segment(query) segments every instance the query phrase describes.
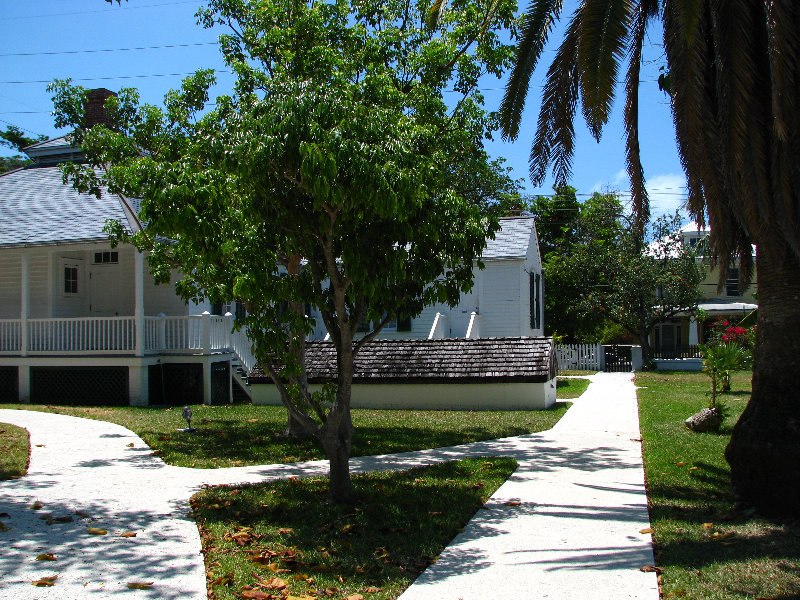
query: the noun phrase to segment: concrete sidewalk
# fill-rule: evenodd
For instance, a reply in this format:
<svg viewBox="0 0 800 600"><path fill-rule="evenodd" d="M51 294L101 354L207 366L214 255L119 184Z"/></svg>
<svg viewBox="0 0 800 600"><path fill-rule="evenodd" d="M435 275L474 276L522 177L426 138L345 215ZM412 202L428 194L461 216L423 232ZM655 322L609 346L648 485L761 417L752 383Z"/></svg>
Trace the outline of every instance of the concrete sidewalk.
<svg viewBox="0 0 800 600"><path fill-rule="evenodd" d="M639 567L653 562L650 535L638 533L648 525L639 438L635 393L630 374L597 374L589 388L552 430L542 433L432 450L351 459L352 472L402 469L472 456L514 456L520 467L433 563L400 598L446 600L545 598L627 598L658 600L655 574L639 572ZM11 530L0 533L0 597L24 600L111 598L128 591L127 582L155 582L151 590L135 590L137 599L206 599L205 575L197 527L188 515L188 498L204 484L246 483L327 473L327 461L221 469L192 469L169 466L153 456L140 438L125 428L109 423L33 411L0 410L0 420L27 428L31 434L32 455L28 476L0 483L0 519ZM59 578L52 588L33 587L30 581L55 574ZM72 522L47 524L41 513L74 517ZM105 537L86 534L88 526L109 530ZM35 561L42 552L56 554L56 562ZM137 537L119 538L122 531L136 531ZM28 507L36 500L44 506L36 512Z"/></svg>
<svg viewBox="0 0 800 600"><path fill-rule="evenodd" d="M537 598L572 600L589 598L655 600L659 598L656 574L640 572L642 566L653 563L651 536L639 531L649 527L635 392L631 374L601 373L591 377L592 384L554 428L547 432L516 438L519 450L509 453L519 461L519 468L495 494L433 564L400 596L401 600L435 599L440 600L509 600Z"/></svg>

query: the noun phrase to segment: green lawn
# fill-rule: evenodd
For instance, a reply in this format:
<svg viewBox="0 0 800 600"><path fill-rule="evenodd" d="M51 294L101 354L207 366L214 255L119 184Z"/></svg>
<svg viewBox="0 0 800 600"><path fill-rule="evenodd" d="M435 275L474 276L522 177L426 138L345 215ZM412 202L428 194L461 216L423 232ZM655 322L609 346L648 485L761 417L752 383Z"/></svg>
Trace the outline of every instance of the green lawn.
<svg viewBox="0 0 800 600"><path fill-rule="evenodd" d="M657 563L662 569L662 598L688 598L700 600L747 599L787 600L800 598L800 522L792 520L770 521L738 508L730 483L728 467L723 454L734 423L743 410L750 393L750 373L736 373L731 393L720 396L730 412L719 434L699 434L690 432L683 424L684 419L706 406L710 397L710 379L702 373L654 373L637 373L639 406L648 495Z"/></svg>
<svg viewBox="0 0 800 600"><path fill-rule="evenodd" d="M297 599L304 597L342 599L359 593L369 600L395 599L433 560L516 468L516 461L508 458L476 458L447 463L401 472L374 473L352 476L359 502L355 508L331 506L325 502L327 478L294 479L249 486L208 488L192 497L192 506L202 537L210 598L217 600L265 596L287 592ZM263 596L247 593L262 591Z"/></svg>
<svg viewBox="0 0 800 600"><path fill-rule="evenodd" d="M582 395L586 390L590 384L590 380L581 378L582 379L557 379L557 395L558 399L573 399Z"/></svg>
<svg viewBox="0 0 800 600"><path fill-rule="evenodd" d="M30 444L27 430L10 424L0 423L0 481L16 478L24 475L27 471L30 453Z"/></svg>
<svg viewBox="0 0 800 600"><path fill-rule="evenodd" d="M180 407L83 407L6 404L2 408L41 410L114 422L135 431L168 464L201 468L210 468L311 460L325 458L321 448L315 440L287 440L281 436L285 425L286 411L281 407L244 405L222 406L192 405L194 434L177 431L185 426ZM352 410L355 427L351 456L373 455L439 447L542 431L550 428L563 416L569 405L559 401L546 411L434 411Z"/></svg>

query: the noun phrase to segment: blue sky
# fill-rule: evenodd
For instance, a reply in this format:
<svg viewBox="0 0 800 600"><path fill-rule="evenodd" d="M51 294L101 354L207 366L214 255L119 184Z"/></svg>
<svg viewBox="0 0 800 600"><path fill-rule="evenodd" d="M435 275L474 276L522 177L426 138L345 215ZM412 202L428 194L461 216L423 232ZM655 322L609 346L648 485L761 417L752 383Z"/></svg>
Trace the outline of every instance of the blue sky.
<svg viewBox="0 0 800 600"><path fill-rule="evenodd" d="M35 2L5 2L0 22L4 34L0 40L0 129L11 123L33 134L62 135L53 125L51 99L45 88L52 79L69 77L84 87L138 88L144 101L159 105L166 91L179 85L182 77L203 66L225 71L215 41L219 31L204 30L195 24L194 14L202 0L130 0L119 6L99 0L39 0ZM657 86L658 68L665 63L660 46L660 31L653 30L647 43L640 90L642 156L654 213L673 212L685 199L685 180L676 149L673 127L667 99ZM596 143L580 120L576 123L578 139L571 184L582 194L609 189L624 193L630 187L624 171L624 141L621 123L623 105L620 97L600 143ZM506 158L516 177L525 179L525 192L551 194L552 180L535 189L530 183L527 166L530 142L537 115L542 81L553 52L550 47L536 72L520 137L513 145L498 138L486 144L491 156ZM505 81L487 80L483 89L488 109L497 110ZM231 77L221 71L218 76L220 94L230 86ZM567 0L564 15L570 15L576 0ZM13 154L10 150L0 149L2 155ZM556 33L551 41L560 41Z"/></svg>

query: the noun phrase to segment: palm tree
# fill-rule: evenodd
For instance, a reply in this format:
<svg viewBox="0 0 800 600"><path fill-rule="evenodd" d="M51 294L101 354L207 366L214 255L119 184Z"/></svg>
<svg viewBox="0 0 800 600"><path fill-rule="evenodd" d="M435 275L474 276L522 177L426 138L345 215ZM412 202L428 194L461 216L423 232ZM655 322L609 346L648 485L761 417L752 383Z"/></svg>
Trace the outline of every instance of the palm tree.
<svg viewBox="0 0 800 600"><path fill-rule="evenodd" d="M579 104L590 131L598 138L607 120L617 88L619 67L627 68L624 81L627 166L639 228L649 216L638 142L638 87L643 43L648 25L662 20L671 100L680 156L687 176L690 213L703 224L707 214L712 230L710 244L724 283L729 265L739 263L742 282L749 282L753 270L752 245L757 247L759 311L751 399L736 426L726 452L734 485L742 498L768 514L798 514L800 510L800 201L800 3L795 0L581 0L546 76L540 113L533 138L530 160L532 181L540 186L551 164L558 184L568 182L574 146L573 122ZM564 0L533 0L524 18L516 60L499 113L505 138L517 138L530 79L555 21L560 17Z"/></svg>

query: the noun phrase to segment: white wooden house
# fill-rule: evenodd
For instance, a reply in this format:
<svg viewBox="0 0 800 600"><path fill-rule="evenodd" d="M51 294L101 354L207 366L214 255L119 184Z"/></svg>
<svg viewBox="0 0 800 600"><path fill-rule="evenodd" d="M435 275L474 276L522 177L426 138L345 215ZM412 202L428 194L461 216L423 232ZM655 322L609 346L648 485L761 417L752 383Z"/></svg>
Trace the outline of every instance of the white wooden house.
<svg viewBox="0 0 800 600"><path fill-rule="evenodd" d="M443 304L426 307L418 317L402 322L391 321L379 335L379 339L429 339L452 338L525 337L543 336L544 327L544 282L534 218L529 216L500 218L501 228L488 243L481 256L486 269L474 268L474 284L470 292L462 294L459 304L452 308ZM323 327L318 327L311 339L324 339L327 333ZM318 324L322 323L320 315L313 315Z"/></svg>
<svg viewBox="0 0 800 600"><path fill-rule="evenodd" d="M48 403L146 404L150 402L229 402L231 394L230 363L237 358L235 346L247 354L246 343L231 334L231 317L209 315L207 306L187 305L170 286L156 286L141 254L128 244L111 249L104 228L108 219L120 221L133 233L141 226L136 217L137 207L104 190L100 198L78 193L63 181L57 164L80 155L65 137L29 146L26 151L36 164L0 175L0 400Z"/></svg>
<svg viewBox="0 0 800 600"><path fill-rule="evenodd" d="M67 136L29 146L26 151L35 164L0 175L0 401L86 404L217 403L230 402L235 381L244 382L232 365L241 365L245 373L255 366L248 339L240 332L232 333L233 314L211 304L187 305L170 286L156 286L145 264L145 257L129 244L111 248L104 228L108 220L119 221L132 233L140 229L137 204L103 190L100 198L79 193L63 182L58 163L80 158L80 150L72 146ZM454 308L433 305L418 317L386 328L380 337L406 339L535 337L543 334L543 278L533 217L503 218L501 228L482 255L487 269L475 271L475 285ZM102 104L111 93L107 90L91 90L89 113L102 122ZM317 314L319 326L310 339L322 339L327 335Z"/></svg>

